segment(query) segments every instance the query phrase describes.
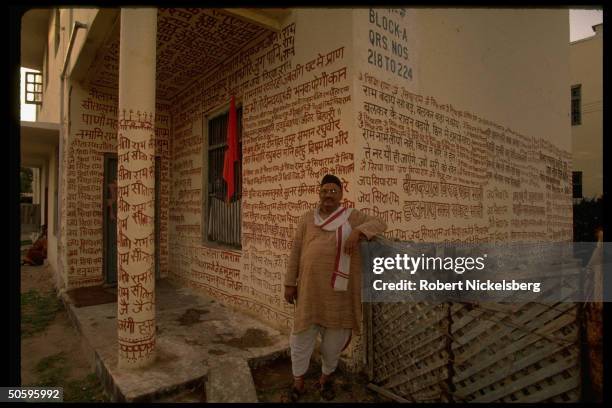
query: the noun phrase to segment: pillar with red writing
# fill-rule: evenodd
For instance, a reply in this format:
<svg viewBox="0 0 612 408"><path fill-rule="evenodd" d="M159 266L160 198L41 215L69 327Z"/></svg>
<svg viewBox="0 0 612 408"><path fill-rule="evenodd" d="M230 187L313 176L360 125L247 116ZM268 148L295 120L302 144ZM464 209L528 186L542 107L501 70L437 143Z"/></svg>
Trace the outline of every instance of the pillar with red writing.
<svg viewBox="0 0 612 408"><path fill-rule="evenodd" d="M123 368L133 368L146 366L155 360L155 233L154 229L155 189L155 97L157 8L122 8L120 24L118 133L117 146L118 159L117 216L118 282L118 367Z"/></svg>

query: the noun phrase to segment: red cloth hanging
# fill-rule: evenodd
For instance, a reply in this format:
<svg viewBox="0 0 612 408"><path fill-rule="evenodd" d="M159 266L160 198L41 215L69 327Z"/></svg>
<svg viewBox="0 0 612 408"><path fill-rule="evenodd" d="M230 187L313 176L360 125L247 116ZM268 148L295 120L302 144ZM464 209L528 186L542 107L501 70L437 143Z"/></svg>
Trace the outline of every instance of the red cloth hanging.
<svg viewBox="0 0 612 408"><path fill-rule="evenodd" d="M227 143L228 147L225 151L223 173L223 178L227 184L227 192L226 201L229 203L235 191L234 176L234 165L238 158L237 124L237 121L235 105L235 98L232 94L230 104L229 117L227 129Z"/></svg>

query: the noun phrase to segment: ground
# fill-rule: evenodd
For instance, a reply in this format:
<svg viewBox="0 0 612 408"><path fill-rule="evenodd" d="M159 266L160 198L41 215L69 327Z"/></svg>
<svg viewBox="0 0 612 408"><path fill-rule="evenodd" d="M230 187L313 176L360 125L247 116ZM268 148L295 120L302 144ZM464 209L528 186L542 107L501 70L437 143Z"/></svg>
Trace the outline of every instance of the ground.
<svg viewBox="0 0 612 408"><path fill-rule="evenodd" d="M64 387L64 401L110 401L104 392L101 384L88 362L85 353L81 351L81 336L72 324L65 309L53 290L53 277L49 266L25 266L21 268L21 372L22 386L49 386ZM261 367L252 370L259 401L264 402L281 402L281 393L290 386L292 380L290 360L285 357ZM366 388L367 382L363 376L354 376L346 374L338 374L335 379L336 402L387 402L387 400ZM205 402L206 398L203 385L198 386L160 399L155 402ZM306 377L307 394L299 401L309 402L319 401L320 397L314 386L320 372L316 356ZM223 341L234 347L242 348L252 346L253 341L258 344L267 340L254 329L241 338L230 339ZM181 318L181 322L188 325L194 319L198 319L204 311L192 309Z"/></svg>
<svg viewBox="0 0 612 408"><path fill-rule="evenodd" d="M279 358L268 365L252 370L259 402L281 402L282 394L291 387L293 379L290 358ZM334 375L334 386L336 397L332 402L358 403L362 402L379 403L392 401L366 388L368 382L364 375L353 375L337 371ZM305 377L306 394L301 397L299 402L321 402L319 392L315 385L320 375L320 365L316 363L317 358L313 357L311 365Z"/></svg>
<svg viewBox="0 0 612 408"><path fill-rule="evenodd" d="M21 386L45 386L64 387L64 401L108 401L97 377L89 365L84 353L75 351L81 348L80 336L74 327L53 289L53 277L48 266L24 266L21 270Z"/></svg>

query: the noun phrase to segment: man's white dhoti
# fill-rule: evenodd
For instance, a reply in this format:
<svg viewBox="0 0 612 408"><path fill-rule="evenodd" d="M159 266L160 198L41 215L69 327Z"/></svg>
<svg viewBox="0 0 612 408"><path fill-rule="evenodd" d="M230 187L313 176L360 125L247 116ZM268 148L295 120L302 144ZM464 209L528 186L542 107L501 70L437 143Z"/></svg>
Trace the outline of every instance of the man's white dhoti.
<svg viewBox="0 0 612 408"><path fill-rule="evenodd" d="M337 367L340 355L350 339L352 331L351 329L335 328L326 328L316 324L309 327L309 328L298 333L290 335L290 342L292 366L293 376L298 377L303 375L307 372L309 365L311 356L314 350L317 334L321 334L321 345L320 349L322 360L322 370L323 374L328 375L334 372Z"/></svg>

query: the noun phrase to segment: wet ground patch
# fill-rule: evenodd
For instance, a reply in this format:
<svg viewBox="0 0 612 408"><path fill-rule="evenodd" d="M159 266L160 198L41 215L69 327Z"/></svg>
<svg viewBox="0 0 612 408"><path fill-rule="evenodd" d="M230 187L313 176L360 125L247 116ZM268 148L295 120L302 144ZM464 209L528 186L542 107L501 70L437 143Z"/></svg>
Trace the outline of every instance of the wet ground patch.
<svg viewBox="0 0 612 408"><path fill-rule="evenodd" d="M83 287L70 290L66 292L66 294L70 302L76 307L84 307L110 303L116 303L117 299L116 289L102 286L93 286L91 287Z"/></svg>
<svg viewBox="0 0 612 408"><path fill-rule="evenodd" d="M263 330L259 329L250 328L240 337L235 337L227 339L213 341L213 343L223 344L244 350L244 349L260 347L265 347L273 345L274 343L267 332Z"/></svg>
<svg viewBox="0 0 612 408"><path fill-rule="evenodd" d="M190 326L197 323L201 322L200 316L204 314L209 313L209 311L204 309L197 309L189 308L177 319L181 326Z"/></svg>

